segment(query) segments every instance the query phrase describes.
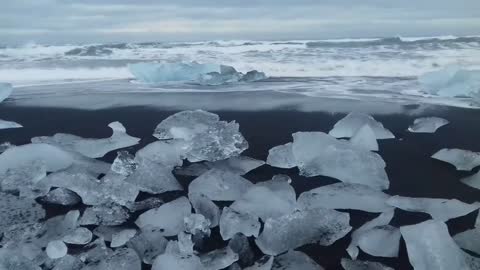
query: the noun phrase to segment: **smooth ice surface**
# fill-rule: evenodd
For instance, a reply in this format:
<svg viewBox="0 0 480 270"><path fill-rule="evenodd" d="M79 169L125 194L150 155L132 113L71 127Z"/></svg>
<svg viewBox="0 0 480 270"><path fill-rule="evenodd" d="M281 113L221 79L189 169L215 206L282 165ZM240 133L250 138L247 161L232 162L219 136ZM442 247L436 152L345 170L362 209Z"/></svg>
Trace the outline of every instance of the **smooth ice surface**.
<svg viewBox="0 0 480 270"><path fill-rule="evenodd" d="M261 225L257 217L251 215L246 213L240 213L231 209L228 207L224 207L221 215L219 223L220 227L220 233L223 239L227 240L233 237L235 234L240 233L244 234L246 236L253 236L257 237L259 233Z"/></svg>
<svg viewBox="0 0 480 270"><path fill-rule="evenodd" d="M113 162L111 166L111 171L124 176L126 177L133 173L137 167L137 164L134 159L135 157L132 155L127 151L117 151L117 156Z"/></svg>
<svg viewBox="0 0 480 270"><path fill-rule="evenodd" d="M342 267L346 270L395 270L392 268L384 265L378 262L365 261L346 259L348 258L342 258L341 263Z"/></svg>
<svg viewBox="0 0 480 270"><path fill-rule="evenodd" d="M368 125L374 133L377 139L390 139L396 137L388 129L384 128L383 124L374 119L372 116L363 113L351 112L345 117L337 122L334 126L332 130L330 130L329 135L338 138L350 138L354 136L364 125Z"/></svg>
<svg viewBox="0 0 480 270"><path fill-rule="evenodd" d="M190 215L191 211L191 206L189 200L185 197L181 197L173 201L166 203L159 207L148 211L140 215L135 222L136 225L141 228L148 226L156 227L164 230L163 235L166 236L173 236L184 230L184 218Z"/></svg>
<svg viewBox="0 0 480 270"><path fill-rule="evenodd" d="M129 64L128 67L130 71L135 77L138 80L144 83L153 84L157 84L165 82L184 81L198 81L201 75L213 72L220 72L220 65L212 64L200 64L195 62L187 63L156 63L153 62L149 63L143 63Z"/></svg>
<svg viewBox="0 0 480 270"><path fill-rule="evenodd" d="M408 253L409 261L415 270L431 270L433 269L440 270L465 269L470 270L478 269L479 264L479 260L467 254L460 249L449 234L447 226L442 222L433 220L429 220L415 225L405 226L400 228L402 236L405 241Z"/></svg>
<svg viewBox="0 0 480 270"><path fill-rule="evenodd" d="M114 248L123 246L125 244L133 237L137 234L137 230L133 229L126 229L122 230L113 234L112 236L112 240L110 246L110 247Z"/></svg>
<svg viewBox="0 0 480 270"><path fill-rule="evenodd" d="M274 270L323 270L324 268L319 265L312 259L307 255L302 252L298 251L291 250L286 253L275 257L274 260L273 265L271 269Z"/></svg>
<svg viewBox="0 0 480 270"><path fill-rule="evenodd" d="M292 249L311 243L317 243L323 246L329 246L339 239L345 236L352 228L349 224L349 214L327 209L317 208L316 209L296 211L290 214L273 219L271 218L266 220L263 231L256 240L257 245L264 254L271 255L276 255L286 251Z"/></svg>
<svg viewBox="0 0 480 270"><path fill-rule="evenodd" d="M91 231L87 228L81 227L77 227L73 232L69 234L64 236L62 239L63 242L70 244L84 245L89 243L92 239L93 235Z"/></svg>
<svg viewBox="0 0 480 270"><path fill-rule="evenodd" d="M233 201L241 197L249 188L253 186L251 182L244 178L229 171L215 169L211 169L195 179L191 182L188 188L189 193L196 193L203 194L213 201Z"/></svg>
<svg viewBox="0 0 480 270"><path fill-rule="evenodd" d="M10 96L13 90L13 88L11 84L7 83L0 83L0 102L4 101L4 100Z"/></svg>
<svg viewBox="0 0 480 270"><path fill-rule="evenodd" d="M432 216L433 219L440 221L447 221L450 219L460 217L477 210L480 206L473 204L468 204L455 199L424 198L416 198L396 196L392 196L388 201L387 199L387 204L406 211L417 212L422 212L427 213Z"/></svg>
<svg viewBox="0 0 480 270"><path fill-rule="evenodd" d="M75 135L59 133L51 137L45 136L32 138L32 143L46 143L59 146L60 147L67 150L77 152L87 157L94 158L98 158L102 157L109 152L121 148L123 148L138 144L140 138L133 137L127 134L124 126L119 122L111 122L108 126L112 129L113 133L111 137L103 139L83 138Z"/></svg>
<svg viewBox="0 0 480 270"><path fill-rule="evenodd" d="M142 231L128 241L127 245L135 250L145 264L152 264L156 257L164 252L167 245L168 241L163 235L161 229L149 226L142 228Z"/></svg>
<svg viewBox="0 0 480 270"><path fill-rule="evenodd" d="M462 179L461 178L461 182L473 188L480 189L480 172L478 172L470 176L466 177Z"/></svg>
<svg viewBox="0 0 480 270"><path fill-rule="evenodd" d="M366 124L360 128L350 140L350 143L355 146L367 150L373 151L377 151L380 149L379 148L375 133L369 125Z"/></svg>
<svg viewBox="0 0 480 270"><path fill-rule="evenodd" d="M455 166L457 170L470 171L474 168L480 165L480 153L467 150L457 149L443 149L433 154L432 158L449 163Z"/></svg>
<svg viewBox="0 0 480 270"><path fill-rule="evenodd" d="M68 249L64 242L60 240L56 240L49 242L46 248L46 252L48 256L52 259L58 259L64 257L67 253Z"/></svg>
<svg viewBox="0 0 480 270"><path fill-rule="evenodd" d="M422 117L424 118L419 118L414 120L414 122L408 129L409 132L418 133L435 133L439 128L449 124L449 121L445 119L437 117Z"/></svg>
<svg viewBox="0 0 480 270"><path fill-rule="evenodd" d="M287 168L285 169L296 167L297 163L293 154L292 143L287 143L287 144L276 146L270 149L269 152L266 163L270 165L271 166L281 168Z"/></svg>
<svg viewBox="0 0 480 270"><path fill-rule="evenodd" d="M68 189L62 188L56 188L56 189L49 191L45 196L41 198L42 201L47 203L68 206L75 205L81 202L81 197L79 196L74 192Z"/></svg>
<svg viewBox="0 0 480 270"><path fill-rule="evenodd" d="M205 195L197 193L189 193L188 196L191 203L197 214L200 214L210 221L210 227L212 228L218 226L220 217L220 210L218 206L213 202Z"/></svg>
<svg viewBox="0 0 480 270"><path fill-rule="evenodd" d="M331 136L322 132L298 132L293 134L293 152L301 175L309 177L320 175L332 177L344 182L366 185L376 189L387 189L389 186L389 180L385 170L386 165L382 158L377 154L370 151L355 147L348 142L338 140Z"/></svg>
<svg viewBox="0 0 480 270"><path fill-rule="evenodd" d="M234 253L231 248L227 246L227 247L209 252L205 254L200 255L200 259L203 266L205 270L218 270L223 269L229 266L238 260L239 258L238 254Z"/></svg>
<svg viewBox="0 0 480 270"><path fill-rule="evenodd" d="M0 129L4 129L19 128L24 127L20 124L12 121L10 121L0 119Z"/></svg>
<svg viewBox="0 0 480 270"><path fill-rule="evenodd" d="M239 156L233 157L227 159L214 162L194 163L188 166L181 168L176 169L176 174L192 176L199 176L209 170L214 168L217 169L230 171L234 173L239 175L243 175L265 164L265 161L258 160L245 156Z"/></svg>
<svg viewBox="0 0 480 270"><path fill-rule="evenodd" d="M391 210L394 208L386 203L386 202L391 196L383 192L364 185L344 183L334 183L336 184L327 185L304 192L298 196L298 206L304 209L311 209L321 207L329 209L351 209L377 213Z"/></svg>
<svg viewBox="0 0 480 270"><path fill-rule="evenodd" d="M235 201L229 208L242 213L247 213L253 216L259 217L264 221L269 218L273 218L292 213L297 207L295 190L293 188L286 179L281 179L273 178L275 179L263 182L259 182L247 190L242 197Z"/></svg>
<svg viewBox="0 0 480 270"><path fill-rule="evenodd" d="M472 70L462 69L456 66L452 66L440 70L427 73L419 76L419 81L430 93L439 95L440 96L455 97L460 96L465 97L471 97L478 100L480 92L480 70Z"/></svg>
<svg viewBox="0 0 480 270"><path fill-rule="evenodd" d="M155 163L161 164L167 167L181 166L185 157L186 153L188 149L188 144L180 139L171 139L173 140L158 141L151 143L147 145L143 148L137 151L135 155L135 161L139 162L143 160L148 160Z"/></svg>
<svg viewBox="0 0 480 270"><path fill-rule="evenodd" d="M160 140L182 139L187 146L186 157L190 162L207 161L216 161L225 159L233 156L237 156L242 152L248 148L248 143L239 131L239 126L235 121L229 122L219 120L219 116L215 114L200 110L193 111L183 111L170 116L161 122L156 128L153 135Z"/></svg>
<svg viewBox="0 0 480 270"><path fill-rule="evenodd" d="M179 249L177 241L170 241L167 247L165 252L157 257L154 261L152 266L152 270L171 270L175 269L180 270L206 270L203 266L200 258L195 255L186 255L181 253Z"/></svg>
<svg viewBox="0 0 480 270"><path fill-rule="evenodd" d="M109 204L105 205L99 205L87 208L85 210L79 222L82 225L109 225L107 226L121 225L129 219L130 215L127 209L119 205L113 204Z"/></svg>
<svg viewBox="0 0 480 270"><path fill-rule="evenodd" d="M0 193L0 203L1 207L0 212L0 231L4 232L6 228L10 226L15 225L34 223L41 219L45 217L45 211L40 204L38 204L35 200L27 198L21 198L5 193Z"/></svg>
<svg viewBox="0 0 480 270"><path fill-rule="evenodd" d="M154 194L158 194L170 191L183 190L183 188L172 173L172 168L166 166L162 164L156 163L146 159L142 159L138 162L138 166L134 172L124 180L129 183L136 187L141 191Z"/></svg>
<svg viewBox="0 0 480 270"><path fill-rule="evenodd" d="M476 254L480 255L480 229L478 228L473 228L475 229L468 230L457 234L453 236L453 238L457 244L457 245L463 249L471 251L476 253Z"/></svg>

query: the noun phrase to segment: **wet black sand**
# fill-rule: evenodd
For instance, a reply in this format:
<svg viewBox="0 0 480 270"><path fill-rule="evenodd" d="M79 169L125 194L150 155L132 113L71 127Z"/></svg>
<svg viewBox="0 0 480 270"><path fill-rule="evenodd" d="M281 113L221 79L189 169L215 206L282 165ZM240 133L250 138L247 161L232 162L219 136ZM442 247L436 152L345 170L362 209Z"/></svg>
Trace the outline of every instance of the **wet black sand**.
<svg viewBox="0 0 480 270"><path fill-rule="evenodd" d="M453 166L430 158L432 154L443 148L459 148L480 151L480 110L458 109L453 108L429 113L427 115L373 115L396 135L396 139L379 141L381 155L387 164L387 171L391 184L388 194L419 197L455 198L470 203L480 200L480 191L462 184L458 179L470 173L457 172ZM8 141L16 145L28 143L31 137L43 135L52 135L59 132L69 133L85 137L109 137L111 132L106 124L118 120L124 124L129 134L142 138L141 144L128 149L132 153L147 144L155 140L151 135L156 125L166 117L176 112L144 107L126 107L93 111L66 109L19 107L11 105L0 105L0 118L21 123L25 128L18 129L0 130L0 143ZM316 112L285 111L274 111L244 112L238 111L212 111L218 114L225 120L236 120L240 125L241 130L251 146L244 154L259 159L265 160L271 147L291 141L291 134L298 131L329 131L337 121L345 115ZM333 178L321 177L306 178L299 176L297 169L286 170L263 166L245 175L252 181L268 180L275 174L288 174L293 180L292 184L296 190L297 194L324 185L336 182ZM345 250L350 241L349 235L329 247L310 245L300 248L326 269L340 269L340 259L348 256ZM406 131L407 127L416 118L421 116L439 116L447 119L452 123L440 129L434 134L413 134ZM358 259L382 262L397 269L411 269L404 244L402 239L400 257L393 259L376 258L361 252ZM412 213L396 210L392 225L397 226L413 224L429 219L428 214ZM473 227L477 211L466 216L449 221L448 226L452 235ZM355 228L378 215L355 211L348 211L351 215L351 225ZM203 249L208 250L226 245L219 236L217 227ZM61 207L47 208L49 216L61 214L68 210ZM103 159L110 162L117 156L113 152L106 155ZM192 178L179 177L180 182L186 187ZM161 195L166 201L171 199L179 193Z"/></svg>

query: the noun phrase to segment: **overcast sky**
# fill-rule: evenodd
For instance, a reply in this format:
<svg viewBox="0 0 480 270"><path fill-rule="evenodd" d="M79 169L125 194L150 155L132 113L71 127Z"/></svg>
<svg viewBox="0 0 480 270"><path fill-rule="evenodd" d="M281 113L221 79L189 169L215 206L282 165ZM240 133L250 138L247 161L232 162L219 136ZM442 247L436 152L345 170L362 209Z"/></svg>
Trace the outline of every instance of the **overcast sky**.
<svg viewBox="0 0 480 270"><path fill-rule="evenodd" d="M404 36L459 35L480 34L480 0L256 0L119 0L0 0L0 43L22 43L26 42L59 43L135 41L186 41L224 39L251 39L258 40L313 39L351 37Z"/></svg>

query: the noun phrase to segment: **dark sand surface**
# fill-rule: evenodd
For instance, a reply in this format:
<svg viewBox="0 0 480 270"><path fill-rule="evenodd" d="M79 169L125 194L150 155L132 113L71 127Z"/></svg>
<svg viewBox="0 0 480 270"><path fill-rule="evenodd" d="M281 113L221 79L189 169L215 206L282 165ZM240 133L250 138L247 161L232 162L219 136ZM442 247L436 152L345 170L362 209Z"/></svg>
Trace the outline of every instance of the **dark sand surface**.
<svg viewBox="0 0 480 270"><path fill-rule="evenodd" d="M434 134L423 134L409 133L405 131L415 118L424 115L384 115L374 116L396 135L396 139L379 141L380 153L387 165L387 171L391 184L388 194L419 197L455 198L470 203L480 200L480 191L462 184L458 179L469 174L456 171L453 166L430 158L432 154L443 148L459 148L480 151L480 110L452 109L430 112L427 116L439 116L447 119L452 123L440 129ZM28 143L31 137L45 135L52 135L59 132L97 138L111 136L107 124L118 120L124 124L129 134L142 138L141 144L127 149L132 153L156 139L151 136L156 125L166 117L176 112L144 107L126 107L93 111L80 110L25 107L17 107L9 105L0 105L0 118L21 123L25 127L18 129L0 130L0 142L8 141L16 145ZM250 144L250 148L243 154L259 159L265 160L271 147L291 141L291 134L298 131L329 131L337 121L345 115L316 112L284 111L243 112L239 111L214 111L224 120L236 120L240 125L240 129ZM327 177L318 177L306 178L298 175L298 169L285 170L273 168L265 165L249 173L246 177L254 182L269 179L276 174L288 174L298 195L302 192L337 181ZM310 245L300 248L326 269L341 269L340 259L348 256L345 250L350 241L350 234L329 247L322 247L318 245ZM361 252L358 259L382 262L397 269L411 269L404 244L402 239L400 257L395 259L386 259L373 257ZM412 213L396 210L392 225L397 226L413 224L429 219L428 214ZM448 226L452 235L473 227L477 211L466 216L449 221ZM355 228L378 215L355 211L348 211L351 215L351 225ZM219 236L217 227L203 249L208 250L226 245ZM61 207L49 207L48 211L49 217L67 211ZM117 154L113 152L106 155L103 159L111 163ZM185 189L192 178L178 177ZM163 194L159 196L169 201L179 194Z"/></svg>

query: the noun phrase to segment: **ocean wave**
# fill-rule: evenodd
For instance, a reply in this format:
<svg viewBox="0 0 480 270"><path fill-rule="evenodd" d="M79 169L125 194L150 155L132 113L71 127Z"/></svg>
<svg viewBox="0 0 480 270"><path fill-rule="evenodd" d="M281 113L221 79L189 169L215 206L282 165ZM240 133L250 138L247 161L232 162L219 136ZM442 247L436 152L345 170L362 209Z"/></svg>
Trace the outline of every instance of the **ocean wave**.
<svg viewBox="0 0 480 270"><path fill-rule="evenodd" d="M475 43L480 44L480 37L473 36L471 37L458 37L451 36L447 37L430 37L412 38L392 37L373 39L359 39L337 40L324 40L308 42L306 44L307 47L312 48L337 47L341 48L356 47L381 46L396 45L423 45L427 44L444 45L452 44L457 43Z"/></svg>

